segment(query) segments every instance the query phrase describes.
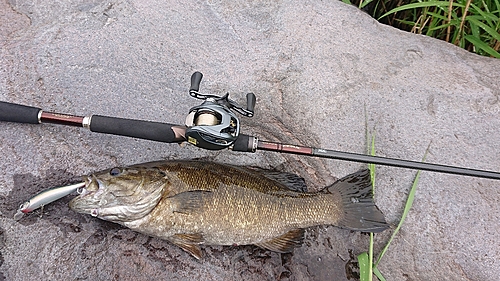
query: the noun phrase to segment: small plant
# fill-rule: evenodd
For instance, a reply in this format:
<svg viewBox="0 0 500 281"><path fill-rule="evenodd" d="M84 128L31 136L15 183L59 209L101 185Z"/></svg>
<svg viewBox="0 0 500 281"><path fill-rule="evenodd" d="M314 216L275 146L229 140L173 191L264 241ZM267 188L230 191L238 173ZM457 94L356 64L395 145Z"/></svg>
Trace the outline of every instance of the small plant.
<svg viewBox="0 0 500 281"><path fill-rule="evenodd" d="M357 257L360 270L360 281L373 281L373 274L375 274L379 280L384 281L386 280L382 274L378 269L378 266L382 258L388 249L392 241L399 231L408 213L412 206L421 171L418 170L415 177L406 202L401 219L387 243L378 256L375 262L373 260L373 254L374 234L370 232L369 251L362 253ZM367 143L369 143L368 150L369 154L373 156L375 155L375 134L372 134L371 139L367 138ZM370 171L372 182L373 194L375 194L375 186L376 172L374 164L369 164L368 167ZM422 161L425 161L426 156L430 147L430 144L427 148Z"/></svg>
<svg viewBox="0 0 500 281"><path fill-rule="evenodd" d="M449 42L472 52L482 55L500 58L500 0L452 0L448 1L428 0L353 0L341 0L346 3L350 3L365 11L380 22L414 33L422 34Z"/></svg>

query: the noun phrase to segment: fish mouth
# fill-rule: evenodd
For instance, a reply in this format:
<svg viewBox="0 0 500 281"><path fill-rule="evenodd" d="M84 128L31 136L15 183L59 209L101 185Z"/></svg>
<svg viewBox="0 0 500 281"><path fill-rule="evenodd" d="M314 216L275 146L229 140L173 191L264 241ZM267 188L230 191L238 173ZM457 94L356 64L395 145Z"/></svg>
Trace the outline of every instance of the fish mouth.
<svg viewBox="0 0 500 281"><path fill-rule="evenodd" d="M85 186L77 191L80 196L82 197L87 196L91 194L93 194L93 196L98 196L104 192L104 183L100 180L94 175L89 175L91 176L87 176L83 177L85 184Z"/></svg>
<svg viewBox="0 0 500 281"><path fill-rule="evenodd" d="M88 214L94 216L98 216L100 204L99 195L104 192L103 183L93 175L83 177L84 183L85 181L85 186L78 188L77 192L79 195L69 202L69 207L73 210L79 213Z"/></svg>
<svg viewBox="0 0 500 281"><path fill-rule="evenodd" d="M128 183L131 185L122 185L119 183L111 182L94 175L90 175L83 178L85 186L79 190L79 195L69 202L69 207L74 211L83 214L87 214L101 219L119 223L128 222L143 218L156 206L162 197L163 191L163 183L159 181L150 186L150 190L143 190L142 188L145 183L143 178L138 183L134 181ZM126 182L126 179L121 180Z"/></svg>

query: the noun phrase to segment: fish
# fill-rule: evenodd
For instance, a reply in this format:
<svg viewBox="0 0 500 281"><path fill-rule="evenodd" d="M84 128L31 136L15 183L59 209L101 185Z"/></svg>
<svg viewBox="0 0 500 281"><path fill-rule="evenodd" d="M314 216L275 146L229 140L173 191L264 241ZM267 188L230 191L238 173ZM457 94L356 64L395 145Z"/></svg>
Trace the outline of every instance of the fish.
<svg viewBox="0 0 500 281"><path fill-rule="evenodd" d="M317 192L306 192L307 188L304 179L298 175L253 167L246 167L194 160L173 160L146 163L122 167L116 167L92 174L84 177L85 185L78 196L71 200L69 205L72 210L122 225L137 232L169 241L186 251L198 260L202 258L201 245L255 245L265 249L286 254L303 243L305 229L318 225L330 225L365 232L379 232L389 228L383 214L374 203L370 173L365 169L346 176Z"/></svg>

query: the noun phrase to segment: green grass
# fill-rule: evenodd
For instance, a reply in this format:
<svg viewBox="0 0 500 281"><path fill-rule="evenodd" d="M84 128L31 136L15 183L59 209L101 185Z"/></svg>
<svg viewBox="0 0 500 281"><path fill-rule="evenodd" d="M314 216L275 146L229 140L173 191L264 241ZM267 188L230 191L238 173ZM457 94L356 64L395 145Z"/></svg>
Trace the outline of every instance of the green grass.
<svg viewBox="0 0 500 281"><path fill-rule="evenodd" d="M478 54L491 57L500 58L500 0L454 0L448 1L426 0L342 0L343 2L355 5L369 14L380 22L411 32L425 35L446 41Z"/></svg>
<svg viewBox="0 0 500 281"><path fill-rule="evenodd" d="M378 269L378 266L382 258L389 248L391 243L398 233L406 218L410 210L413 203L421 171L418 170L413 181L400 221L386 244L379 254L376 261L373 263L373 254L374 234L370 233L369 249L368 252L361 253L357 258L360 269L360 281L373 281L373 274L375 274L379 280L384 281L386 280L382 274ZM370 139L367 132L368 154L375 156L375 134L373 133ZM372 182L373 194L375 195L376 168L374 164L369 164L368 167L370 171ZM430 147L430 143L424 154L422 161L425 161L428 152Z"/></svg>

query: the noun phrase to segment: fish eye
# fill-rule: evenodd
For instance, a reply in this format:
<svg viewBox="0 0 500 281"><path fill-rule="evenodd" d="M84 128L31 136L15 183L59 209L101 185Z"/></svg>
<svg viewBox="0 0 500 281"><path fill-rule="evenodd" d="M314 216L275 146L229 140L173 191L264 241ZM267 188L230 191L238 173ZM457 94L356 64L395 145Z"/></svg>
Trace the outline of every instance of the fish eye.
<svg viewBox="0 0 500 281"><path fill-rule="evenodd" d="M110 173L111 176L116 176L120 174L121 173L121 169L117 167L113 168L112 168L109 173Z"/></svg>

